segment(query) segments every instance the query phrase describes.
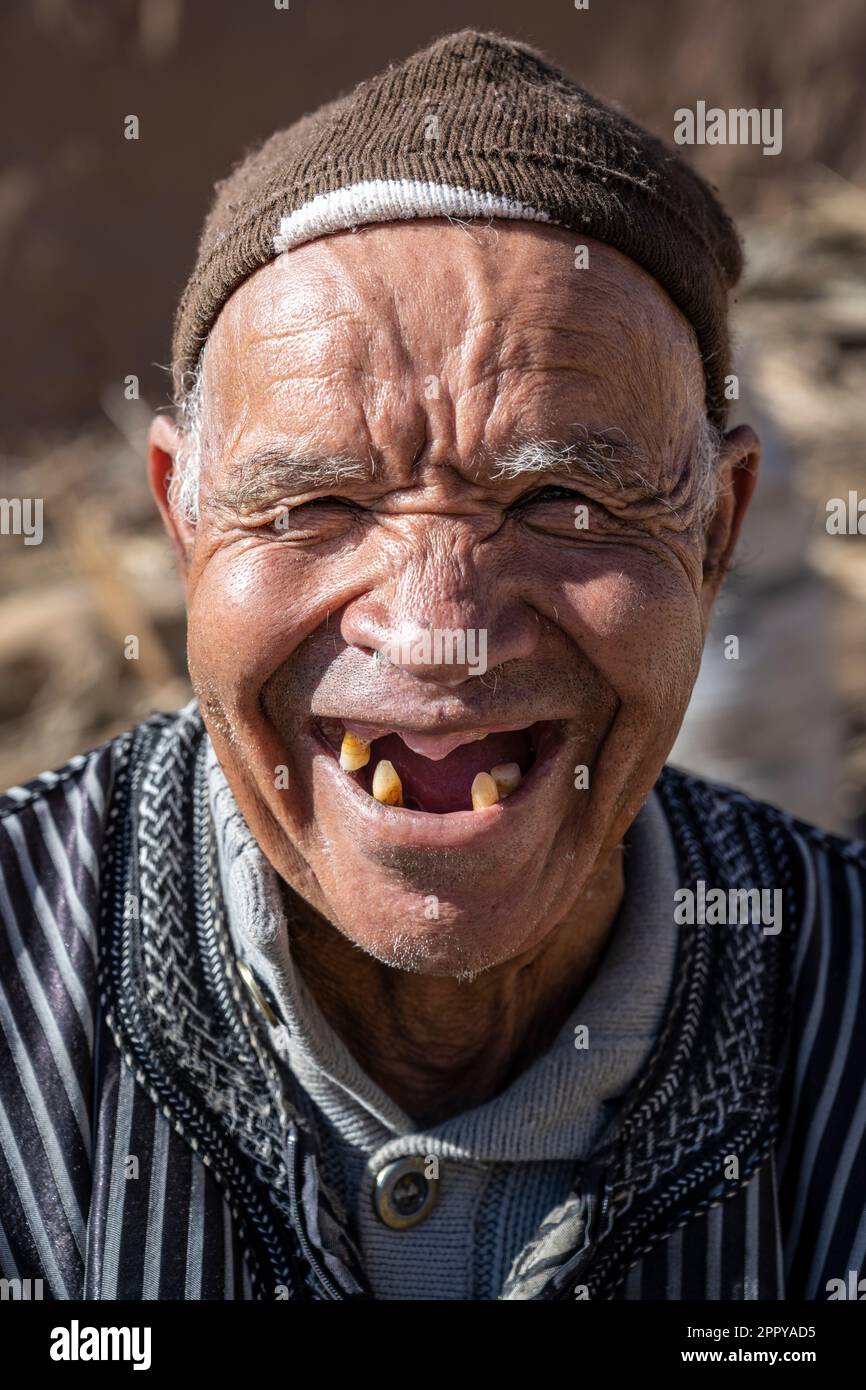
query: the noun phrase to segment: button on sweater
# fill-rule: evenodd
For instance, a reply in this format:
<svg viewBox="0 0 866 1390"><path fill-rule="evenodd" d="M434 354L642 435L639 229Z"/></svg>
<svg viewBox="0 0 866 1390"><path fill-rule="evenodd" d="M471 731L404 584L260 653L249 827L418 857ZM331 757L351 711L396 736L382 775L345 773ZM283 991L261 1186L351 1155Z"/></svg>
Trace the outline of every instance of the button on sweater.
<svg viewBox="0 0 866 1390"><path fill-rule="evenodd" d="M625 838L625 896L596 974L551 1045L496 1097L428 1128L421 1128L367 1075L320 1011L292 956L292 930L279 880L245 823L212 748L208 749L208 781L227 916L235 949L267 994L277 1016L269 1031L273 1049L303 1087L319 1138L325 1179L349 1219L376 1299L494 1300L501 1298L528 1245L572 1189L580 1162L586 1159L647 1062L663 1019L673 977L677 941L672 909L679 876L669 827L656 794L652 794ZM377 1175L399 1158L437 1160L440 1196L421 1222L407 1229L392 1229L378 1215L375 1193Z"/></svg>

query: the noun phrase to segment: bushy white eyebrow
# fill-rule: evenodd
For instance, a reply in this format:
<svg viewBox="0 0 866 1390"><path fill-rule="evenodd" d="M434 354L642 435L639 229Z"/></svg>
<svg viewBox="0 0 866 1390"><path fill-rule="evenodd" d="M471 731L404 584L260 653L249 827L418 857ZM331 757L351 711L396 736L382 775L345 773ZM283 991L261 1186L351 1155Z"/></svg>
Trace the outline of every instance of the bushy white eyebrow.
<svg viewBox="0 0 866 1390"><path fill-rule="evenodd" d="M297 495L338 487L346 481L368 481L375 476L375 460L368 462L342 455L331 456L303 452L300 448L295 452L283 446L265 445L245 457L239 470L228 485L214 489L210 501L218 506L243 507L249 508L257 504L267 504L276 494L290 490Z"/></svg>
<svg viewBox="0 0 866 1390"><path fill-rule="evenodd" d="M512 480L528 474L591 475L599 481L633 486L644 479L640 468L646 464L645 454L620 430L598 431L581 424L573 428L576 436L573 442L539 439L526 441L505 452L495 463L491 477Z"/></svg>
<svg viewBox="0 0 866 1390"><path fill-rule="evenodd" d="M580 425L574 427L575 441L566 443L556 440L534 439L516 446L497 461L492 477L511 479L533 476L559 476L578 481L591 480L606 489L615 489L643 508L661 506L674 513L690 498L700 525L706 525L717 505L719 484L718 463L722 437L717 428L704 415L686 470L672 485L659 486L647 477L647 456L621 429L596 430Z"/></svg>

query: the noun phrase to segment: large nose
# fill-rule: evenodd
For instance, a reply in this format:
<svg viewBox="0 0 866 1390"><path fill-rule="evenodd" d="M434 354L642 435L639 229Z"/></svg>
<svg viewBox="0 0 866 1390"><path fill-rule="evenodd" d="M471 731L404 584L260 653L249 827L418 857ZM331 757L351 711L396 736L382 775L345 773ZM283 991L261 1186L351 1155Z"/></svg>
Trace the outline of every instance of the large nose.
<svg viewBox="0 0 866 1390"><path fill-rule="evenodd" d="M498 573L491 567L479 568L465 547L440 543L410 557L397 573L349 604L342 615L341 633L346 643L373 651L420 680L450 689L508 662L531 657L538 642L540 627L535 613L517 596L504 573Z"/></svg>

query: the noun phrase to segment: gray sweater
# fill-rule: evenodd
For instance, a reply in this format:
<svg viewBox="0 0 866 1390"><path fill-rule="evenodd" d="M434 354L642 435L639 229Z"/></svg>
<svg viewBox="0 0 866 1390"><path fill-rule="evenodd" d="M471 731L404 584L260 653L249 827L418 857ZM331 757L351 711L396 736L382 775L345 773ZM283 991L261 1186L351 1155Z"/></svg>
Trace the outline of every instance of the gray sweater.
<svg viewBox="0 0 866 1390"><path fill-rule="evenodd" d="M237 952L269 992L281 1021L269 1031L275 1052L294 1073L313 1102L326 1180L349 1216L374 1294L379 1299L496 1300L540 1227L570 1192L578 1162L587 1156L647 1060L662 1021L673 976L676 948L673 897L678 881L674 849L666 819L654 792L625 839L625 898L597 974L550 1048L497 1097L427 1129L420 1129L363 1070L320 1011L291 956L291 933L276 875L247 828L211 746L208 764L209 786L229 925ZM410 1229L394 1230L381 1222L372 1200L376 1176L385 1165L406 1155L438 1158L441 1196L427 1219ZM574 1047L577 1024L588 1025L588 1048Z"/></svg>

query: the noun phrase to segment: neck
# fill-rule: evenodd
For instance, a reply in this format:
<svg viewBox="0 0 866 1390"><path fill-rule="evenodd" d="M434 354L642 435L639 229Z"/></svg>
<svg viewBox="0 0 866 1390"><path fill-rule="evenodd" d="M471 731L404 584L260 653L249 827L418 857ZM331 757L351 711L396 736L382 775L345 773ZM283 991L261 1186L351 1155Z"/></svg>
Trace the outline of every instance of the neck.
<svg viewBox="0 0 866 1390"><path fill-rule="evenodd" d="M468 980L403 972L362 953L330 923L292 903L292 952L322 1013L370 1077L419 1125L432 1125L495 1096L549 1047L596 972L623 897L622 859L617 852L587 888L567 916L551 926L531 949Z"/></svg>

